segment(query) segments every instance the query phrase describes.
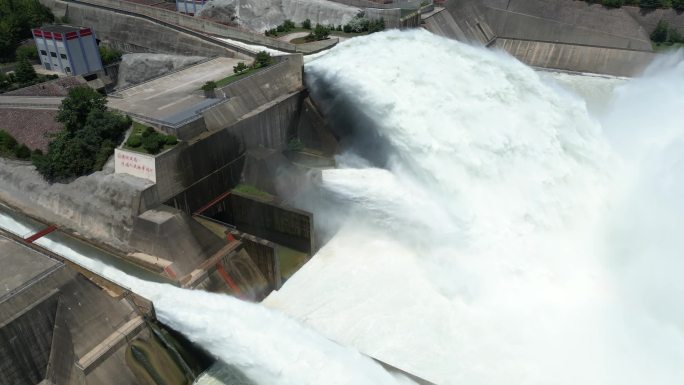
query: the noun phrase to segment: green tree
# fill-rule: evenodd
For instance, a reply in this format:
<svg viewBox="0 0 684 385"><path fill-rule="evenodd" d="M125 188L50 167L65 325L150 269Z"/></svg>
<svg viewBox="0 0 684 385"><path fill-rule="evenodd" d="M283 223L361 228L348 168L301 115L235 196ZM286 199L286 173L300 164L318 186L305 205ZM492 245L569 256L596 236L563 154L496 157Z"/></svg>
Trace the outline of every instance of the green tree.
<svg viewBox="0 0 684 385"><path fill-rule="evenodd" d="M640 3L640 7L645 8L662 8L664 5L664 0L641 0Z"/></svg>
<svg viewBox="0 0 684 385"><path fill-rule="evenodd" d="M22 159L29 159L31 156L31 152L29 148L25 145L23 144L15 148L15 154L17 158Z"/></svg>
<svg viewBox="0 0 684 385"><path fill-rule="evenodd" d="M261 51L257 53L253 66L255 68L260 68L269 66L272 62L272 59L271 54L265 51Z"/></svg>
<svg viewBox="0 0 684 385"><path fill-rule="evenodd" d="M684 0L671 0L671 5L673 9L680 10L684 9Z"/></svg>
<svg viewBox="0 0 684 385"><path fill-rule="evenodd" d="M233 70L235 74L239 74L243 72L249 68L244 62L239 62L235 67L234 65Z"/></svg>
<svg viewBox="0 0 684 385"><path fill-rule="evenodd" d="M3 130L0 130L0 150L4 150L8 152L14 152L17 145L18 144L16 140L12 135L7 132Z"/></svg>
<svg viewBox="0 0 684 385"><path fill-rule="evenodd" d="M319 24L317 24L313 31L313 38L316 40L323 40L328 38L330 33L330 30L326 27Z"/></svg>
<svg viewBox="0 0 684 385"><path fill-rule="evenodd" d="M164 145L166 138L164 135L160 135L155 132L151 134L142 137L142 146L148 153L152 154L156 154L160 152Z"/></svg>
<svg viewBox="0 0 684 385"><path fill-rule="evenodd" d="M20 41L31 37L31 28L37 27L46 22L50 22L54 21L54 16L48 8L37 1L39 0L2 0L0 3L0 60L5 61L9 61L13 59L15 51L18 46Z"/></svg>
<svg viewBox="0 0 684 385"><path fill-rule="evenodd" d="M620 8L623 4L624 6L624 1L622 0L601 0L602 5L609 8Z"/></svg>
<svg viewBox="0 0 684 385"><path fill-rule="evenodd" d="M650 36L651 40L657 43L662 43L667 41L668 36L669 26L667 22L663 20L660 20L655 29Z"/></svg>
<svg viewBox="0 0 684 385"><path fill-rule="evenodd" d="M68 95L62 102L59 108L56 120L61 123L67 131L74 132L82 129L90 112L96 110L105 111L107 102L106 97L100 94L96 91L86 86L72 88L69 92Z"/></svg>
<svg viewBox="0 0 684 385"><path fill-rule="evenodd" d="M288 32L294 30L296 27L295 23L292 20L286 19L283 23L282 25L285 32Z"/></svg>
<svg viewBox="0 0 684 385"><path fill-rule="evenodd" d="M15 71L16 79L20 84L25 85L33 84L32 83L38 76L35 70L31 64L26 57L22 57L18 62Z"/></svg>
<svg viewBox="0 0 684 385"><path fill-rule="evenodd" d="M680 43L684 42L684 39L679 31L673 27L669 29L668 34L668 42L673 43Z"/></svg>
<svg viewBox="0 0 684 385"><path fill-rule="evenodd" d="M311 20L309 19L305 19L301 24L302 28L305 29L310 30L311 28Z"/></svg>
<svg viewBox="0 0 684 385"><path fill-rule="evenodd" d="M120 61L122 56L122 52L112 48L105 46L99 46L99 51L102 61L103 65L106 65Z"/></svg>
<svg viewBox="0 0 684 385"><path fill-rule="evenodd" d="M213 90L217 88L217 83L214 81L208 81L200 88L204 91L209 91Z"/></svg>
<svg viewBox="0 0 684 385"><path fill-rule="evenodd" d="M28 45L23 45L17 48L15 52L15 55L17 59L26 58L29 60L38 60L38 52L36 47L33 43Z"/></svg>

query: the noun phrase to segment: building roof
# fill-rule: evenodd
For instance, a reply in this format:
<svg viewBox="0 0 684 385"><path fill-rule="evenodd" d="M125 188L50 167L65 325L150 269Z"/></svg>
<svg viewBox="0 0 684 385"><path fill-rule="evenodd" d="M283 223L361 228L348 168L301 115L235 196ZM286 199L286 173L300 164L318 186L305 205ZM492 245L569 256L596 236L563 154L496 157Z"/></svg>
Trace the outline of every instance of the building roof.
<svg viewBox="0 0 684 385"><path fill-rule="evenodd" d="M46 32L61 33L75 32L79 31L84 28L80 27L79 27L64 25L45 25L39 28L39 29Z"/></svg>

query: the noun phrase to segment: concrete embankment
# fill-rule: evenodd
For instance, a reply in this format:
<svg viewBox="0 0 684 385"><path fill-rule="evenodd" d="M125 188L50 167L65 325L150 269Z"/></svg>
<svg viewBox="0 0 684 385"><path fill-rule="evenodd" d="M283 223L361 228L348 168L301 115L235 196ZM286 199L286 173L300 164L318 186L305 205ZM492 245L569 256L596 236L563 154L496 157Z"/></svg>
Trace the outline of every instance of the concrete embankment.
<svg viewBox="0 0 684 385"><path fill-rule="evenodd" d="M74 265L40 246L24 242L11 233L0 229L0 263L8 268L0 271L0 282L6 290L0 297L0 384L111 384L114 378L117 383L136 384L146 383L146 379L155 376L171 383L185 383L203 369L194 364L194 369L185 364L185 359L171 351L159 335L165 332L153 324L154 310L150 302L107 280L77 267L81 274L72 269Z"/></svg>
<svg viewBox="0 0 684 385"><path fill-rule="evenodd" d="M531 66L580 72L606 74L617 76L637 76L655 59L656 54L649 52L577 45L569 44L541 42L497 38L493 46L503 49L524 63Z"/></svg>
<svg viewBox="0 0 684 385"><path fill-rule="evenodd" d="M0 201L5 203L31 216L38 218L47 223L53 223L78 233L86 238L124 250L128 250L128 238L133 227L134 220L138 214L157 204L156 198L145 191L153 185L148 181L125 174L114 174L111 168L79 178L68 184L49 184L39 175L34 166L27 162L12 161L0 158L0 183L3 187L0 191Z"/></svg>
<svg viewBox="0 0 684 385"><path fill-rule="evenodd" d="M205 38L156 22L147 19L75 2L64 2L60 0L40 0L43 4L55 10L62 9L72 24L93 27L99 40L107 40L110 45L130 52L141 52L209 56L224 56L233 57L240 54L238 49L231 49L225 44Z"/></svg>
<svg viewBox="0 0 684 385"><path fill-rule="evenodd" d="M652 15L647 23L642 21L646 16L635 17L633 10L628 7L619 9L609 9L597 4L562 0L479 0L448 1L444 9L425 16L425 27L434 33L458 40L497 47L506 51L526 64L539 67L622 76L636 76L654 59L649 34L655 26Z"/></svg>

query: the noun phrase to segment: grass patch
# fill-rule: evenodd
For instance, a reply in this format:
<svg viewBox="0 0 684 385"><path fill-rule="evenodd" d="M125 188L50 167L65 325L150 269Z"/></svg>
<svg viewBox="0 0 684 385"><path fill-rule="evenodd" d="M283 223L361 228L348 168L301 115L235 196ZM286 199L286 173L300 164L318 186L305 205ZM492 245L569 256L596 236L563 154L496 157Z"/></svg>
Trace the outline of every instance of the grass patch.
<svg viewBox="0 0 684 385"><path fill-rule="evenodd" d="M331 36L348 37L353 37L367 35L371 33L367 31L361 32L348 32L340 31L334 30L336 31L331 31L330 34Z"/></svg>
<svg viewBox="0 0 684 385"><path fill-rule="evenodd" d="M274 196L260 189L255 186L246 184L240 184L235 187L232 191L263 201L267 201L269 202L274 200Z"/></svg>
<svg viewBox="0 0 684 385"><path fill-rule="evenodd" d="M311 32L311 29L306 29L301 27L297 27L295 28L290 30L286 32L281 32L275 31L275 33L272 33L267 36L275 37L279 37L288 35L293 33L302 32Z"/></svg>
<svg viewBox="0 0 684 385"><path fill-rule="evenodd" d="M124 149L145 154L149 154L154 155L165 151L175 146L179 141L172 135L166 135L155 131L150 127L138 122L133 121L131 134L123 146Z"/></svg>
<svg viewBox="0 0 684 385"><path fill-rule="evenodd" d="M238 74L234 74L224 78L217 81L216 82L216 87L219 88L225 86L234 82L250 75L256 72L262 68L251 68Z"/></svg>

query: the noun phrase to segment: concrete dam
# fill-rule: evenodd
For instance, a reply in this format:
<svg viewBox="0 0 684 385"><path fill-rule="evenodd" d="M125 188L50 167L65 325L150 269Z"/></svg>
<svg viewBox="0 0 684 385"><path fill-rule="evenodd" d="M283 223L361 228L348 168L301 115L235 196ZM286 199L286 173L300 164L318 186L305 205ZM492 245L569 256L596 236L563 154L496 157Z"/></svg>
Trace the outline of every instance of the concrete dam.
<svg viewBox="0 0 684 385"><path fill-rule="evenodd" d="M666 273L681 245L663 240L653 255L627 240L654 244L644 213L627 209L652 196L676 214L680 208L662 181L673 173L680 127L666 118L657 120L663 129L644 137L643 128L654 115L640 107L640 92L656 93L650 84L669 84L658 101L667 114L678 109L678 71L660 65L647 37L654 21L629 9L608 12L577 1L561 7L554 1L452 1L404 10L378 7L378 14L394 14L416 26L422 18L424 29L378 33L348 40L298 46L141 3L109 0L41 1L79 24L101 22L100 40L129 52L200 55L205 58L108 93L108 108L132 117L136 124L178 137L179 143L151 156L121 145L103 169L66 183L47 184L28 162L0 159L0 264L11 267L0 272L0 362L1 384L110 384L115 377L123 383L178 384L235 383L246 384L422 384L479 383L564 384L635 383L660 375L668 383L681 378L678 369L663 363L620 371L633 356L650 363L665 351L665 344L649 345L637 328L665 342L668 336L644 320L662 317L664 323L676 320L668 293L638 273L647 258L658 260L656 271ZM269 66L209 91L200 89L206 81L230 77L235 64L252 61L259 47L275 49ZM649 205L656 228L675 229L680 222L659 205ZM539 72L533 67L619 76L647 73L645 80ZM591 334L614 327L622 334L600 341ZM641 291L666 299L654 308L636 293ZM557 378L567 361L576 364L567 380ZM320 56L305 58L303 54L336 46ZM55 110L63 97L50 97L50 110ZM644 349L626 352L619 347L631 344ZM616 322L622 310L634 318ZM344 1L340 3L373 6L372 2ZM623 241L633 247L628 252L615 245ZM674 278L664 274L676 293Z"/></svg>

